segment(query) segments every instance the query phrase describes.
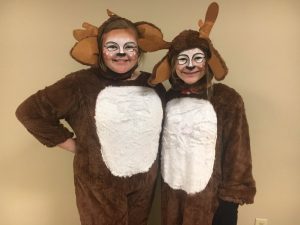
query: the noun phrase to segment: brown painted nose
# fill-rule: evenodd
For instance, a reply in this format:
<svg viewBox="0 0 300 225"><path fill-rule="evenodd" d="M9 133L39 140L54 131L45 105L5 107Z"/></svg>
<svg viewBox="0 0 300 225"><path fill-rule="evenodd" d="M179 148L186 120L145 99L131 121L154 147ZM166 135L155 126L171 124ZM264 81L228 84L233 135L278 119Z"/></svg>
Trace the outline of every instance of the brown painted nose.
<svg viewBox="0 0 300 225"><path fill-rule="evenodd" d="M119 57L125 57L126 55L126 53L117 53L116 55Z"/></svg>
<svg viewBox="0 0 300 225"><path fill-rule="evenodd" d="M186 66L186 69L190 71L191 71L196 67L194 66Z"/></svg>

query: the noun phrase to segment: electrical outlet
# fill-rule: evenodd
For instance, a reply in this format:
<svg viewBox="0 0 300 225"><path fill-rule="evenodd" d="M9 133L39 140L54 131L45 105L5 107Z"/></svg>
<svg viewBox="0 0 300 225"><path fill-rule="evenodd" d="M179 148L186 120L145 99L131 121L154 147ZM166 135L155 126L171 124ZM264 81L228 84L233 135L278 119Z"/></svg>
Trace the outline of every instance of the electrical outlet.
<svg viewBox="0 0 300 225"><path fill-rule="evenodd" d="M255 221L255 225L267 225L268 224L268 220L265 218L256 218Z"/></svg>

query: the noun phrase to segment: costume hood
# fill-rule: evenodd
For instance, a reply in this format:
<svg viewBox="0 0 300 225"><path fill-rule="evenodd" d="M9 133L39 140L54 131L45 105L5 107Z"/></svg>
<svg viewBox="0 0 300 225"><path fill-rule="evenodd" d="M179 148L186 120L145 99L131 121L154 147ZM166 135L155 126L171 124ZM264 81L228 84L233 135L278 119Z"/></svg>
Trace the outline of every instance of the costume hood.
<svg viewBox="0 0 300 225"><path fill-rule="evenodd" d="M209 6L206 13L205 21L199 20L198 25L199 27L199 31L190 30L186 30L182 32L173 39L172 42L167 42L162 39L159 43L165 43L160 45L162 47L159 49L167 49L169 50L165 56L156 64L153 70L152 76L149 81L150 85L155 85L169 79L171 72L171 61L172 57L177 56L181 51L194 48L199 48L204 51L208 60L208 65L213 75L216 80L222 80L228 74L228 69L224 61L221 56L218 52L214 47L209 37L210 32L216 20L218 14L219 8L218 3L213 2ZM147 50L150 51L150 49Z"/></svg>
<svg viewBox="0 0 300 225"><path fill-rule="evenodd" d="M109 17L99 28L86 22L84 22L82 26L85 29L74 29L73 34L74 38L78 41L73 47L70 52L70 55L77 61L85 65L97 67L98 63L99 52L98 43L97 39L101 37L106 26L110 23L115 20L122 19L128 21L134 25L137 29L138 33L138 42L139 47L142 51L147 52L151 52L162 49L162 46L169 46L163 39L163 35L160 29L154 25L148 22L143 21L134 23L127 19L119 16L107 9L107 14ZM156 44L159 42L161 44ZM139 43L143 43L141 45Z"/></svg>

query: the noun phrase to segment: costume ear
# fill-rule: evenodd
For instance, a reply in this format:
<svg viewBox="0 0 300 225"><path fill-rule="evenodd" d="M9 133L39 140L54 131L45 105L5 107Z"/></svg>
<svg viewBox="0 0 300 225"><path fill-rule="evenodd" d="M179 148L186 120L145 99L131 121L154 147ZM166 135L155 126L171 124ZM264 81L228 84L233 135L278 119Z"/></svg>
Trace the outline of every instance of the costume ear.
<svg viewBox="0 0 300 225"><path fill-rule="evenodd" d="M215 79L219 81L224 79L228 72L228 68L225 63L225 62L222 58L217 50L211 44L210 46L211 54L212 52L211 57L208 61L208 64L211 70L214 75Z"/></svg>
<svg viewBox="0 0 300 225"><path fill-rule="evenodd" d="M70 55L77 61L85 65L93 66L97 66L98 62L98 57L99 53L97 39L98 32L98 28L97 27L85 22L82 26L85 29L77 29L73 31L73 35L76 40L78 41L73 47L70 52Z"/></svg>
<svg viewBox="0 0 300 225"><path fill-rule="evenodd" d="M86 22L85 21L82 25L83 28L86 28L84 29L76 29L73 31L73 35L74 37L77 41L81 41L83 39L88 37L97 36L98 32L98 28L97 27L90 24Z"/></svg>
<svg viewBox="0 0 300 225"><path fill-rule="evenodd" d="M222 80L227 75L228 71L228 69L224 61L219 53L213 46L210 39L209 40L209 35L215 22L218 15L219 9L219 7L217 3L213 2L209 6L206 13L205 20L206 21L199 20L198 24L200 29L199 30L199 38L203 38L208 40L210 44L211 57L208 61L209 66L213 73L216 80Z"/></svg>
<svg viewBox="0 0 300 225"><path fill-rule="evenodd" d="M153 24L145 22L139 22L135 23L137 29L138 29L140 36L138 40L138 44L141 49L146 52L151 52L163 49L168 49L170 45L170 43L163 40L163 35L160 29L153 25Z"/></svg>
<svg viewBox="0 0 300 225"><path fill-rule="evenodd" d="M76 43L73 48L72 48L70 53L73 58L77 61L85 65L92 66L97 66L98 64L98 57L99 53L98 48L97 37L87 37Z"/></svg>
<svg viewBox="0 0 300 225"><path fill-rule="evenodd" d="M164 81L169 79L171 71L171 69L170 65L168 61L167 54L163 59L154 66L152 74L148 82L150 85L154 86L158 84L163 82Z"/></svg>
<svg viewBox="0 0 300 225"><path fill-rule="evenodd" d="M98 57L99 53L98 48L97 37L87 37L76 43L73 48L72 48L70 53L73 58L77 61L85 65L93 66L97 66L98 64Z"/></svg>

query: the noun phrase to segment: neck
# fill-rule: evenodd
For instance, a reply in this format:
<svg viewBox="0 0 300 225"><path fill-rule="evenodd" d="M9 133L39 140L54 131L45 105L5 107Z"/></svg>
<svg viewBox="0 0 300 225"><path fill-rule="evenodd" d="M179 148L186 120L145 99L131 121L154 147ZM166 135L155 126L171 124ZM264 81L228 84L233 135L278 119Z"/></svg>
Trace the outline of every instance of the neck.
<svg viewBox="0 0 300 225"><path fill-rule="evenodd" d="M199 94L204 92L210 89L211 89L212 85L213 85L211 80L210 82L204 84L198 85L200 84L196 85L187 85L187 86L182 88L181 90L180 88L180 92L183 94Z"/></svg>

